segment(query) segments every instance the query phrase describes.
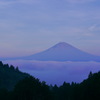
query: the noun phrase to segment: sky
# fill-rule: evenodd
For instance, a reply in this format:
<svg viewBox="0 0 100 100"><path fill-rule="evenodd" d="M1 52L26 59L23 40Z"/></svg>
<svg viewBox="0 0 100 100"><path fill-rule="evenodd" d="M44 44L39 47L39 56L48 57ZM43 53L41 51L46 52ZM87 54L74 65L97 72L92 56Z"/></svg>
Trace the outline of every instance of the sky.
<svg viewBox="0 0 100 100"><path fill-rule="evenodd" d="M98 55L100 56L100 28L100 0L0 0L0 56L3 57L8 57L23 56L33 54L41 51L53 46L54 45L60 42L66 42L80 49L93 54Z"/></svg>

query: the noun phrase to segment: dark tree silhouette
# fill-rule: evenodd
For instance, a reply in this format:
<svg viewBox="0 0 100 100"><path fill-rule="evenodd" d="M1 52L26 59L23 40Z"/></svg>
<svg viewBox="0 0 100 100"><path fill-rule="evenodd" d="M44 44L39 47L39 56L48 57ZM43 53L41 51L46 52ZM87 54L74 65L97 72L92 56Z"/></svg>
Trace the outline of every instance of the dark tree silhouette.
<svg viewBox="0 0 100 100"><path fill-rule="evenodd" d="M100 100L100 71L96 73L94 73L90 72L87 79L83 80L84 81L80 83L76 83L72 82L71 84L69 83L64 82L63 85L59 86L59 87L56 85L52 86L51 84L50 86L45 83L44 81L42 82L38 81L40 80L35 78L34 77L29 75L30 74L22 73L18 68L17 66L16 69L13 65L9 66L8 64L3 64L0 60L0 100Z"/></svg>
<svg viewBox="0 0 100 100"><path fill-rule="evenodd" d="M14 98L12 99L17 100L51 100L51 94L48 86L43 82L42 83L37 79L35 79L35 78L31 76L32 77L28 77L22 80L15 86L14 93Z"/></svg>

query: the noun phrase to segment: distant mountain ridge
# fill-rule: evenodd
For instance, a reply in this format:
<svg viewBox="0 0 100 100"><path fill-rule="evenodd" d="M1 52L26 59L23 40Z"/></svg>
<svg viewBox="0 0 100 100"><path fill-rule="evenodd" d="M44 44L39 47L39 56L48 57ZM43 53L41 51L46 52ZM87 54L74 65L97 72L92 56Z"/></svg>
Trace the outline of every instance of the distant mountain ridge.
<svg viewBox="0 0 100 100"><path fill-rule="evenodd" d="M39 53L34 54L29 56L23 57L21 59L27 60L31 60L46 61L95 61L99 62L100 60L100 56L96 56L88 53L76 48L76 47L73 46L69 44L64 42L61 42L48 49Z"/></svg>

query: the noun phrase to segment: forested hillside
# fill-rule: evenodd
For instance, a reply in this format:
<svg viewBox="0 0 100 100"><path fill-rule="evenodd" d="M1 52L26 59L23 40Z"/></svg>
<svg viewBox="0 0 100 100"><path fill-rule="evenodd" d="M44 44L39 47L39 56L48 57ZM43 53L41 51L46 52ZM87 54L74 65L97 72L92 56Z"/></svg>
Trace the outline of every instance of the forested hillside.
<svg viewBox="0 0 100 100"><path fill-rule="evenodd" d="M58 87L57 86L56 84L53 88L52 86L52 92L54 95L53 100L99 100L100 98L100 72L92 74L94 73L90 72L88 78L89 79L87 79L82 82L78 84L73 82L71 84L64 82L62 86Z"/></svg>
<svg viewBox="0 0 100 100"><path fill-rule="evenodd" d="M7 64L3 64L1 61L0 63L0 100L99 100L100 98L100 72L94 73L94 75L91 71L88 76L88 79L84 80L80 83L76 83L72 82L73 83L68 83L64 82L61 86L53 85L55 86L50 85L50 86L48 85L44 82L40 82L40 80L33 77L28 74L20 72L18 68L14 68L14 66L10 66Z"/></svg>
<svg viewBox="0 0 100 100"><path fill-rule="evenodd" d="M16 69L13 65L9 66L8 64L3 64L0 60L0 89L3 88L7 88L8 90L12 90L17 82L20 80L25 79L23 78L28 77L31 75L24 73L23 73L20 71L19 70L17 66Z"/></svg>

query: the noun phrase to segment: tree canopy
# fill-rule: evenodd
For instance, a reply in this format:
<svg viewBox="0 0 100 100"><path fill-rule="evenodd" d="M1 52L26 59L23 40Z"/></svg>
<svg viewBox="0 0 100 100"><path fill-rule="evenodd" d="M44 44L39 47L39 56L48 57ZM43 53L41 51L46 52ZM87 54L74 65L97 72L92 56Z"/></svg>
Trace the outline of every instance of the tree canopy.
<svg viewBox="0 0 100 100"><path fill-rule="evenodd" d="M80 83L74 83L76 82L68 83L64 82L61 86L57 86L56 83L54 86L50 85L50 86L45 83L47 82L42 82L38 79L28 74L20 72L17 66L16 69L13 65L9 66L8 64L3 64L1 61L0 63L0 100L99 100L100 98L100 72L94 73L90 72L87 79Z"/></svg>

